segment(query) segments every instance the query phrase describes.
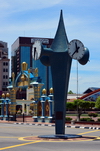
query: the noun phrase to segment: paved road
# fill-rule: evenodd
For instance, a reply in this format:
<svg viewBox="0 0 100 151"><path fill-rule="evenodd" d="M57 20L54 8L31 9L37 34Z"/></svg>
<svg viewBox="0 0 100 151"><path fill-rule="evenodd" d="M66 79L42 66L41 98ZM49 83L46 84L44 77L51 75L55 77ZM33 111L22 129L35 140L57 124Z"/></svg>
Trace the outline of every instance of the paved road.
<svg viewBox="0 0 100 151"><path fill-rule="evenodd" d="M53 151L57 150L58 151L66 151L64 150L73 151L100 151L100 139L95 139L97 140L92 139L82 140L81 139L75 140L59 140L61 141L55 140L56 141L48 140L50 141L46 140L42 141L43 140L35 140L37 139L31 140L25 140L26 137L33 137L41 135L48 135L55 134L55 127L51 126L44 126L26 125L22 125L6 124L0 123L0 150L15 151ZM75 128L66 128L66 134L80 134L83 136L95 137L99 137L100 135L100 130L87 129Z"/></svg>

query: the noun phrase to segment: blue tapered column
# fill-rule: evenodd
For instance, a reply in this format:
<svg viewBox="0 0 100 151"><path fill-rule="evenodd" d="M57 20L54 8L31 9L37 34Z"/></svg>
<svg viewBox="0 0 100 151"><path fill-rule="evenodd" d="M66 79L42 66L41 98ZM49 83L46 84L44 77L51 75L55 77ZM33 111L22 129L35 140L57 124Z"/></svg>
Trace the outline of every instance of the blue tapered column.
<svg viewBox="0 0 100 151"><path fill-rule="evenodd" d="M55 128L56 134L65 134L65 122L66 106L67 96L68 86L70 71L71 64L71 60L68 55L67 52L63 52L59 53L55 53L53 56L53 59L51 56L50 60L51 58L51 67L53 83L54 95L54 103L55 119L55 124L56 124Z"/></svg>
<svg viewBox="0 0 100 151"><path fill-rule="evenodd" d="M67 95L69 79L71 65L72 59L68 54L68 41L65 29L62 12L61 10L60 18L56 34L53 42L50 49L42 49L42 55L40 59L43 64L48 66L49 64L51 67L52 79L53 83L54 95L54 106L55 124L55 130L56 134L65 134L65 121L66 105Z"/></svg>

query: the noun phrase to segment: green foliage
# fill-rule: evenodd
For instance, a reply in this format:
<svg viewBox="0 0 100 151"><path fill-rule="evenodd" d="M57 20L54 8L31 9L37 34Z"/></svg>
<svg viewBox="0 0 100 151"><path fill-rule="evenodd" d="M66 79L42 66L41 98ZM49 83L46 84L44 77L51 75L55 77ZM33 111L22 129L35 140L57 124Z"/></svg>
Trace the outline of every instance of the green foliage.
<svg viewBox="0 0 100 151"><path fill-rule="evenodd" d="M97 121L100 122L100 118L99 117Z"/></svg>
<svg viewBox="0 0 100 151"><path fill-rule="evenodd" d="M74 94L71 90L67 93L70 94Z"/></svg>
<svg viewBox="0 0 100 151"><path fill-rule="evenodd" d="M93 117L97 117L98 115L98 113L94 112L88 112L88 116Z"/></svg>
<svg viewBox="0 0 100 151"><path fill-rule="evenodd" d="M83 100L79 99L75 100L74 99L74 103L76 107L77 108L82 108L83 102Z"/></svg>
<svg viewBox="0 0 100 151"><path fill-rule="evenodd" d="M73 118L67 117L66 116L66 121L71 121L72 119Z"/></svg>
<svg viewBox="0 0 100 151"><path fill-rule="evenodd" d="M100 109L100 96L99 96L96 101L95 106L96 108Z"/></svg>
<svg viewBox="0 0 100 151"><path fill-rule="evenodd" d="M83 109L88 109L90 107L90 103L91 102L87 101L82 100L81 107Z"/></svg>
<svg viewBox="0 0 100 151"><path fill-rule="evenodd" d="M74 105L75 103L76 107L83 109L81 110L86 109L90 109L88 108L92 107L90 108L95 107L95 102L86 101L79 99L78 100L74 100Z"/></svg>
<svg viewBox="0 0 100 151"><path fill-rule="evenodd" d="M85 121L89 122L90 121L95 121L91 118L81 118L80 121Z"/></svg>
<svg viewBox="0 0 100 151"><path fill-rule="evenodd" d="M95 108L95 102L92 102L88 101L90 104L90 105L91 110L94 106Z"/></svg>
<svg viewBox="0 0 100 151"><path fill-rule="evenodd" d="M80 118L80 121L87 121L87 118Z"/></svg>
<svg viewBox="0 0 100 151"><path fill-rule="evenodd" d="M70 109L74 110L75 109L75 105L74 102L67 102L66 105L66 109L69 109L72 110Z"/></svg>

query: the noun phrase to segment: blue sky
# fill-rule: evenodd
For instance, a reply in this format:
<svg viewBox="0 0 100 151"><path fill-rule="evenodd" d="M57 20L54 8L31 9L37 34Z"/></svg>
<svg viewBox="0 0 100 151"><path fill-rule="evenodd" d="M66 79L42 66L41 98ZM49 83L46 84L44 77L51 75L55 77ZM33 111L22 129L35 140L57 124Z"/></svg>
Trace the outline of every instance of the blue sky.
<svg viewBox="0 0 100 151"><path fill-rule="evenodd" d="M88 47L90 51L90 61L84 66L78 64L78 92L81 93L85 91L88 87L100 87L100 0L56 0L52 1L44 0L22 0L24 1L18 0L3 0L1 4L0 5L0 40L8 43L9 52L9 56L10 56L11 46L16 39L20 36L33 37L47 37L54 38L56 31L59 19L60 12L61 8L63 10L63 14L65 25L66 31L68 38L69 42L70 41L74 39L78 39L83 42L84 46ZM69 90L71 90L76 93L77 93L77 62L73 60L71 71L69 86Z"/></svg>

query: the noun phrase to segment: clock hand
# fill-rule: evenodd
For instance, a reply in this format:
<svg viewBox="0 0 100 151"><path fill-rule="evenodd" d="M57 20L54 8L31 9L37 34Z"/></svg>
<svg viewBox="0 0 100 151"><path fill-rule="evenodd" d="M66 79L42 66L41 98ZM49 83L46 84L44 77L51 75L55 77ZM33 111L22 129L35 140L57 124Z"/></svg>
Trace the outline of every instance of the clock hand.
<svg viewBox="0 0 100 151"><path fill-rule="evenodd" d="M38 54L37 49L38 48L34 47L34 59L37 60L38 58Z"/></svg>
<svg viewBox="0 0 100 151"><path fill-rule="evenodd" d="M76 49L72 55L72 58L73 56L77 51Z"/></svg>
<svg viewBox="0 0 100 151"><path fill-rule="evenodd" d="M79 51L77 50L81 47L77 47L77 43L75 41L76 51L77 52Z"/></svg>
<svg viewBox="0 0 100 151"><path fill-rule="evenodd" d="M75 45L76 49L72 55L72 58L74 54L77 53L78 53L78 51L80 47L77 47L77 43L75 41Z"/></svg>

